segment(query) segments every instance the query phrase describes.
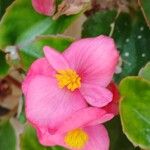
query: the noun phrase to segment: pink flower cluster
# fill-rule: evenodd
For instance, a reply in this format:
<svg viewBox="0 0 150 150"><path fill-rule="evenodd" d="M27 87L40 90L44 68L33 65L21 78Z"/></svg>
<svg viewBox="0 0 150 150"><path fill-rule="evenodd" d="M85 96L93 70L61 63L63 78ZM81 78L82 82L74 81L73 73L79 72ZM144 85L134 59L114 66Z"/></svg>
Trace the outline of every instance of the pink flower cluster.
<svg viewBox="0 0 150 150"><path fill-rule="evenodd" d="M73 43L61 54L52 48L47 46L44 47L44 51L45 57L36 60L32 65L23 83L22 89L26 98L26 115L29 122L35 127L40 143L46 146L60 145L72 150L109 150L109 139L108 134L105 128L102 124L107 121L113 118L118 112L117 104L118 104L119 95L116 87L112 80L113 75L117 64L119 55L114 42L112 38L105 36L97 36L99 37L82 39Z"/></svg>

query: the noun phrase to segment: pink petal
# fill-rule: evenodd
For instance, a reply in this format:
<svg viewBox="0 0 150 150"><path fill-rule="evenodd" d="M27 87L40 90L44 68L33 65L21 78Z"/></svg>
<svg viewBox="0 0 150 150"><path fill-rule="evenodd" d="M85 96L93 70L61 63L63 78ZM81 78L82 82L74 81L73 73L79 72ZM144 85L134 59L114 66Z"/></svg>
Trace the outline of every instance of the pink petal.
<svg viewBox="0 0 150 150"><path fill-rule="evenodd" d="M112 97L113 97L112 93L107 89L99 86L98 85L82 84L81 89L80 87L80 91L83 96L90 105L98 107L102 107L106 105L110 102L112 101Z"/></svg>
<svg viewBox="0 0 150 150"><path fill-rule="evenodd" d="M107 88L113 93L113 102L115 103L119 103L120 96L118 88L116 84L112 81L108 86Z"/></svg>
<svg viewBox="0 0 150 150"><path fill-rule="evenodd" d="M102 117L98 119L88 123L87 126L91 126L101 124L111 120L114 116L114 114L112 113L106 113L106 114L102 116Z"/></svg>
<svg viewBox="0 0 150 150"><path fill-rule="evenodd" d="M109 114L104 110L92 107L87 107L89 108L85 108L78 111L74 113L66 119L65 119L56 133L60 134L68 131L71 130L84 126L87 126L85 125L92 123L93 125L93 122L99 121L98 124L108 120L113 117L112 114Z"/></svg>
<svg viewBox="0 0 150 150"><path fill-rule="evenodd" d="M89 140L86 145L84 149L82 150L109 150L109 137L107 131L103 125L98 125L96 126L92 126L86 127L84 128L85 132L87 132L89 136Z"/></svg>
<svg viewBox="0 0 150 150"><path fill-rule="evenodd" d="M79 91L77 91L71 92L65 89L59 89L55 80L52 78L44 76L39 75L34 77L30 83L27 94L26 99L26 112L27 118L32 124L38 128L45 127L45 128L49 128L49 131L53 133L60 125L61 122L66 118L76 111L82 108L87 107L87 105L84 100Z"/></svg>
<svg viewBox="0 0 150 150"><path fill-rule="evenodd" d="M97 126L92 126L82 127L83 130L88 134L89 138L89 140L88 140L86 145L85 146L82 150L109 150L109 137L107 131L103 125L95 125ZM65 147L69 149L72 149L68 147L69 146L65 144L64 140L65 134L60 134L62 135L58 135L51 137L51 140L52 138L55 142L55 144ZM44 139L46 139L46 137L43 133ZM49 136L48 139L50 139L50 138Z"/></svg>
<svg viewBox="0 0 150 150"><path fill-rule="evenodd" d="M49 16L53 15L53 14L55 10L55 0L32 0L32 4L34 8L38 13L43 14L47 16Z"/></svg>
<svg viewBox="0 0 150 150"><path fill-rule="evenodd" d="M63 56L64 55L62 55L58 52L52 48L47 46L46 45L43 49L46 57L51 66L56 70L61 70L70 68L69 67L68 62L66 60Z"/></svg>
<svg viewBox="0 0 150 150"><path fill-rule="evenodd" d="M55 145L55 141L54 143L52 136L54 136L50 134L47 128L43 128L43 131L42 128L39 129L37 129L37 134L40 144L47 146L54 146Z"/></svg>
<svg viewBox="0 0 150 150"><path fill-rule="evenodd" d="M62 135L57 135L53 134L55 135L51 134L50 133L48 130L48 128L42 128L35 130L37 131L37 135L40 143L45 146L55 146L57 142L58 143L60 143L56 141L61 141L60 137L61 139L62 137Z"/></svg>
<svg viewBox="0 0 150 150"><path fill-rule="evenodd" d="M119 57L115 44L112 38L105 36L99 36L95 38L90 38L82 39L78 41L73 43L63 54L66 59L68 60L70 67L76 70L79 74L82 80L82 84L83 83L93 84L106 87L110 82L115 71L116 65L118 61L118 57Z"/></svg>
<svg viewBox="0 0 150 150"><path fill-rule="evenodd" d="M118 111L119 107L119 102L120 96L119 91L116 85L114 84L116 83L111 82L108 86L107 88L113 93L113 98L112 102L107 105L108 106L103 107L103 109L104 109L109 113L114 113L112 114L117 115L119 110Z"/></svg>
<svg viewBox="0 0 150 150"><path fill-rule="evenodd" d="M38 60L34 61L29 70L22 84L22 89L24 94L26 95L27 91L29 85L31 80L37 75L53 76L55 73L55 72L51 66L49 65L48 61L44 58L39 58L41 59L36 59Z"/></svg>

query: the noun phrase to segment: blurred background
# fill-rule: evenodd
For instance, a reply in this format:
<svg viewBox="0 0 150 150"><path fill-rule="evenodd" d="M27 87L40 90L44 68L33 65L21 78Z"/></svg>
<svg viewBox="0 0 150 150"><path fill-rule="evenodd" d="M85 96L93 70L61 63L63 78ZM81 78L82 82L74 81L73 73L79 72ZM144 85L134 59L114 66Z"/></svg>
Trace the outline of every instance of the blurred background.
<svg viewBox="0 0 150 150"><path fill-rule="evenodd" d="M30 0L0 0L0 77L0 150L48 150L64 149L62 148L46 148L41 146L38 142L34 130L30 127L26 129L27 124L24 109L24 99L21 88L21 84L29 67L35 59L43 56L42 47L45 43L61 51L62 51L74 40L86 37L93 37L102 34L110 36L114 38L121 56L115 73L114 81L118 84L124 78L130 75L137 76L141 68L145 66L150 60L150 32L149 28L150 24L150 0L95 0L65 1L65 9L61 9L57 6L57 11L51 18L40 14L34 11ZM129 141L125 135L123 134L119 116L106 124L110 135L111 143L110 150L129 150L140 149L139 147L135 148L133 144ZM147 129L148 133L148 139L150 140L150 133ZM56 4L61 4L62 0ZM73 9L77 7L81 9Z"/></svg>

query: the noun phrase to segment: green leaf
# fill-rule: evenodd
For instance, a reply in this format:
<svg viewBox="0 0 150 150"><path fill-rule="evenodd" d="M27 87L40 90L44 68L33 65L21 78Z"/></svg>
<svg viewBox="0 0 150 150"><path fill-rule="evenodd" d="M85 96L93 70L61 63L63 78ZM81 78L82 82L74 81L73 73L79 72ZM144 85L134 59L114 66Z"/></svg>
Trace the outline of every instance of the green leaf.
<svg viewBox="0 0 150 150"><path fill-rule="evenodd" d="M150 45L149 47L150 39L150 30L146 24L143 17L141 13L136 13L132 15L134 16L130 16L130 14L125 13L121 13L117 19L115 23L115 27L113 35L113 37L115 40L117 44L117 47L120 52L122 59L122 72L116 75L116 81L120 81L123 78L129 75L138 75L138 73L141 67L145 65L150 59Z"/></svg>
<svg viewBox="0 0 150 150"><path fill-rule="evenodd" d="M9 122L10 121L1 121L0 124L0 150L10 150L11 147L11 150L16 150L16 139L15 132L13 128Z"/></svg>
<svg viewBox="0 0 150 150"><path fill-rule="evenodd" d="M7 7L15 0L1 0L0 7L0 20L1 18L5 12Z"/></svg>
<svg viewBox="0 0 150 150"><path fill-rule="evenodd" d="M149 26L150 26L150 0L139 0L139 3L141 7L141 9L146 20Z"/></svg>
<svg viewBox="0 0 150 150"><path fill-rule="evenodd" d="M39 37L38 37L31 43L26 46L25 46L21 48L20 49L19 53L21 58L22 64L24 69L27 70L28 68L35 59L36 61L36 59L44 56L43 53L43 48L45 45L50 46L60 51L61 52L69 46L73 41L74 40L68 37L56 36L41 36Z"/></svg>
<svg viewBox="0 0 150 150"><path fill-rule="evenodd" d="M115 118L105 124L109 134L110 140L110 146L109 150L119 150L117 149L122 150L139 150L139 149L134 147L128 140L124 134L123 134L121 125L120 120L120 118L119 117L115 117Z"/></svg>
<svg viewBox="0 0 150 150"><path fill-rule="evenodd" d="M52 18L39 14L35 11L34 10L31 3L31 0L15 0L15 2L9 7L2 20L0 24L0 48L4 48L9 45L14 45L16 44L20 46L23 46L34 40L36 36L40 35L55 34L64 32L64 30L80 15L67 16L63 16L61 17L57 20L53 20Z"/></svg>
<svg viewBox="0 0 150 150"><path fill-rule="evenodd" d="M140 70L139 75L140 76L144 78L145 79L150 81L150 62L148 63Z"/></svg>
<svg viewBox="0 0 150 150"><path fill-rule="evenodd" d="M119 87L122 98L120 102L120 110L121 120L123 128L124 133L126 134L128 138L134 145L139 146L144 149L150 149L150 103L150 83L146 80L143 79L139 77L128 77L124 79L123 79Z"/></svg>
<svg viewBox="0 0 150 150"><path fill-rule="evenodd" d="M27 127L26 125L25 131L24 131L22 135L21 133L20 140L20 149L23 150L64 150L63 148L59 147L45 147L41 145L38 141L38 139L36 135L35 129L28 125Z"/></svg>
<svg viewBox="0 0 150 150"><path fill-rule="evenodd" d="M0 52L0 76L4 76L7 75L9 68L9 66L6 61L5 57L5 53L1 51Z"/></svg>
<svg viewBox="0 0 150 150"><path fill-rule="evenodd" d="M105 124L109 134L110 140L110 146L109 150L117 150L119 147L119 150L139 150L138 146L136 149L128 140L127 137L123 134L120 120L119 116L116 117L110 121Z"/></svg>
<svg viewBox="0 0 150 150"><path fill-rule="evenodd" d="M115 20L117 13L116 11L100 11L102 12L98 12L94 14L87 19L83 25L82 36L83 37L90 37L97 36L101 34L109 35L111 30L111 26L112 24Z"/></svg>
<svg viewBox="0 0 150 150"><path fill-rule="evenodd" d="M90 17L89 18L85 23L83 27L82 36L85 37L96 36L100 34L108 35L112 35L112 38L116 41L117 47L120 53L122 60L122 67L121 65L122 72L118 73L115 77L115 80L118 82L123 78L129 75L138 75L138 73L141 67L145 65L150 59L150 45L149 47L150 39L150 30L146 23L145 22L144 18L141 12L136 12L131 14L127 13L121 13L116 17L117 14L113 11L106 11L102 12L99 12ZM113 25L111 29L110 25Z"/></svg>

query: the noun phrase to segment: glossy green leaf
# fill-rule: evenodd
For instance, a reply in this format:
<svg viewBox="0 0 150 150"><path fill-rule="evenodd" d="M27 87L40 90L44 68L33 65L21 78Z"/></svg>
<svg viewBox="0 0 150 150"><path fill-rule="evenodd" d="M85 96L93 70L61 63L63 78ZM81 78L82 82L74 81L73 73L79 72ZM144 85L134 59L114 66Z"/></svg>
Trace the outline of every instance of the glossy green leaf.
<svg viewBox="0 0 150 150"><path fill-rule="evenodd" d="M129 75L137 75L139 71L150 59L150 45L149 47L150 39L150 30L146 24L143 17L141 13L137 13L132 16L126 13L121 13L117 19L115 25L114 34L113 32L113 37L115 40L117 44L117 47L120 52L122 59L122 64L121 69L122 67L122 72L116 75L116 81L120 81L123 78Z"/></svg>
<svg viewBox="0 0 150 150"><path fill-rule="evenodd" d="M26 127L24 131L22 135L21 133L20 140L20 150L64 150L64 148L58 147L45 147L40 144L39 145L38 139L36 135L35 129L34 129L30 126L29 125L27 126Z"/></svg>
<svg viewBox="0 0 150 150"><path fill-rule="evenodd" d="M129 142L127 138L122 131L122 129L120 119L118 115L117 117L116 117L110 121L106 123L106 127L108 131L110 139L110 146L109 150L119 150L117 149L122 150L139 150L139 148L135 148L132 143Z"/></svg>
<svg viewBox="0 0 150 150"><path fill-rule="evenodd" d="M145 79L150 81L150 62L148 63L140 70L139 75L140 76L144 78Z"/></svg>
<svg viewBox="0 0 150 150"><path fill-rule="evenodd" d="M5 12L7 7L15 0L1 0L0 3L0 20L1 18Z"/></svg>
<svg viewBox="0 0 150 150"><path fill-rule="evenodd" d="M128 77L124 79L123 79L119 87L122 98L120 102L120 110L121 120L123 128L124 133L126 134L128 138L134 145L139 146L144 149L150 149L150 83L146 80L143 79L139 77Z"/></svg>
<svg viewBox="0 0 150 150"><path fill-rule="evenodd" d="M110 11L101 12L97 13L90 17L89 18L86 22L83 27L82 36L85 37L96 36L100 34L109 35L110 31L113 39L116 41L117 47L120 52L120 54L122 58L122 64L121 69L122 71L118 73L115 77L115 80L118 82L123 78L129 75L137 75L141 67L143 67L150 59L150 45L149 47L150 39L150 30L145 21L143 16L141 12L136 12L131 14L127 13L120 13L116 19L116 15L114 12ZM110 24L111 26L113 21L114 23L111 30L110 26Z"/></svg>
<svg viewBox="0 0 150 150"><path fill-rule="evenodd" d="M143 14L149 26L150 26L150 0L139 0L139 3L141 7Z"/></svg>
<svg viewBox="0 0 150 150"><path fill-rule="evenodd" d="M54 36L40 36L42 37L37 37L34 41L26 46L25 46L21 48L20 49L19 53L21 58L22 64L24 69L28 69L28 68L34 60L38 58L43 57L43 48L45 45L50 46L61 52L65 49L72 43L73 39L69 38L70 37Z"/></svg>
<svg viewBox="0 0 150 150"><path fill-rule="evenodd" d="M78 16L79 15L67 16L63 16L61 17L57 20L53 20L52 18L42 15L41 15L34 11L33 6L32 8L31 0L15 0L15 1L9 8L3 18L0 24L0 48L3 48L9 45L14 45L16 44L20 46L23 46L27 44L31 41L35 39L36 36L40 35L53 34L62 33Z"/></svg>
<svg viewBox="0 0 150 150"><path fill-rule="evenodd" d="M6 61L5 57L5 53L1 51L0 52L0 76L3 76L7 75L9 67L9 66Z"/></svg>
<svg viewBox="0 0 150 150"><path fill-rule="evenodd" d="M115 20L117 13L116 11L100 11L102 12L98 12L88 18L83 25L82 36L83 37L90 37L97 36L101 34L109 35L111 30L111 26L112 24Z"/></svg>
<svg viewBox="0 0 150 150"><path fill-rule="evenodd" d="M0 124L0 150L11 150L9 149L14 150L16 150L16 139L15 132L13 128L9 122L10 121L1 121Z"/></svg>

